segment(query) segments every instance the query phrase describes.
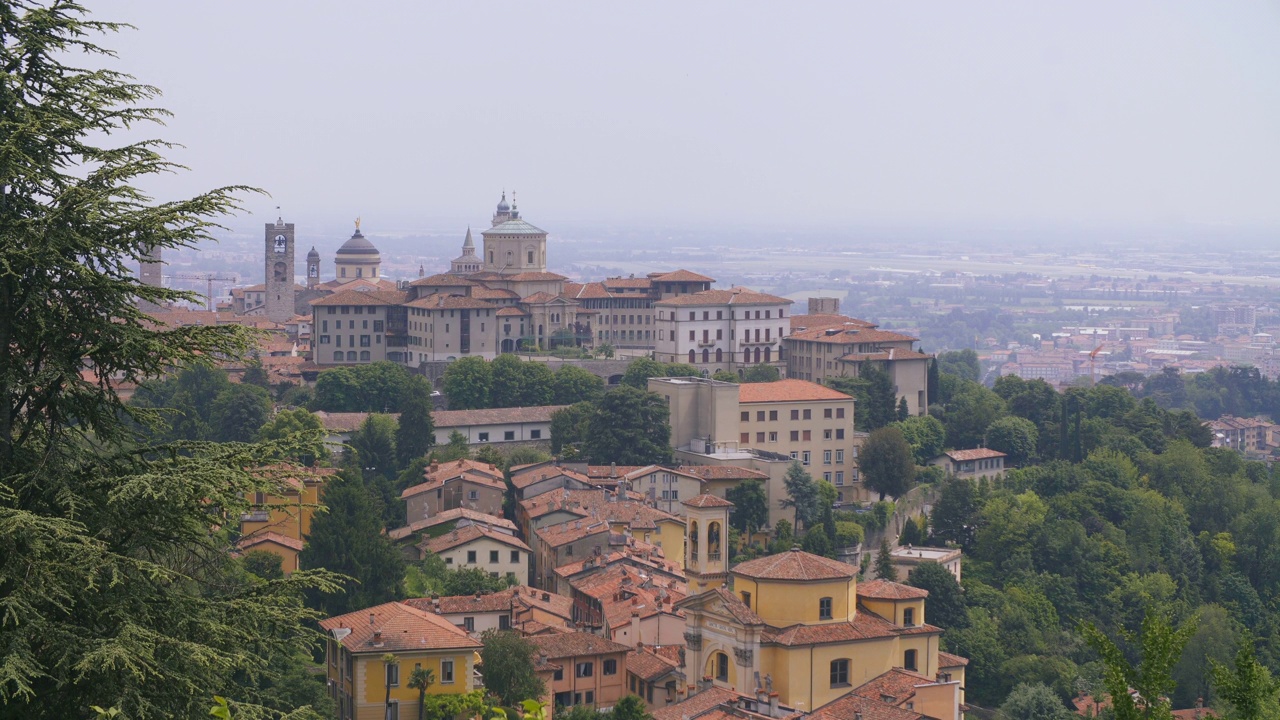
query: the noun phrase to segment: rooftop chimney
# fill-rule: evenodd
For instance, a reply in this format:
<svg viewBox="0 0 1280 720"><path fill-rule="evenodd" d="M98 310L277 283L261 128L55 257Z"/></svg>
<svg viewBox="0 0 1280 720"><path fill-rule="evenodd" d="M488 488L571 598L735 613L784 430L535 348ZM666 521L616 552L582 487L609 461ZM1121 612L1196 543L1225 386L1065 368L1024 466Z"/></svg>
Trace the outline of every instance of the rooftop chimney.
<svg viewBox="0 0 1280 720"><path fill-rule="evenodd" d="M369 616L369 622L371 626L375 625L375 619L376 617L374 613L370 613Z"/></svg>

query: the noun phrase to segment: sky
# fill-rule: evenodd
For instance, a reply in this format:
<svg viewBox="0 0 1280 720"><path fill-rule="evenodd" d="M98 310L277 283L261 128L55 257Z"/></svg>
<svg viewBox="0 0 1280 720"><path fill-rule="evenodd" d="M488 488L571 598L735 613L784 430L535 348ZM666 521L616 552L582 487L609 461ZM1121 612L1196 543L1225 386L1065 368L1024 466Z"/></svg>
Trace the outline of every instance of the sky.
<svg viewBox="0 0 1280 720"><path fill-rule="evenodd" d="M247 183L271 194L247 200L246 228L274 218L277 204L286 220L336 233L360 215L367 232L406 233L485 225L502 191L515 192L523 215L543 228L640 225L844 232L864 226L1280 229L1280 1L1077 0L892 2L424 2L296 0L192 2L131 0L92 3L96 16L137 26L103 42L120 54L114 66L164 90L160 104L176 114L157 135L184 145L172 157L192 169L149 186L159 198L185 196L219 185Z"/></svg>

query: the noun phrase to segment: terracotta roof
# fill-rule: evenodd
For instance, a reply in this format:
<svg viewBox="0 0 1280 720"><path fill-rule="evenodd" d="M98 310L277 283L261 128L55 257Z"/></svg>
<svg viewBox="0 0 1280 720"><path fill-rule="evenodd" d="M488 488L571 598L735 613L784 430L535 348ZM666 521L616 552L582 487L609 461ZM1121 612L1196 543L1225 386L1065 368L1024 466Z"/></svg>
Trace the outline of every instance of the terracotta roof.
<svg viewBox="0 0 1280 720"><path fill-rule="evenodd" d="M473 297L435 293L404 304L410 307L432 310L433 309L493 309L497 307L489 301Z"/></svg>
<svg viewBox="0 0 1280 720"><path fill-rule="evenodd" d="M655 281L668 282L715 282L715 279L707 276L698 274L684 269L679 269L668 273L649 276Z"/></svg>
<svg viewBox="0 0 1280 720"><path fill-rule="evenodd" d="M461 614L471 612L498 612L512 610L513 604L530 601L536 604L543 604L537 599L542 592L527 586L514 586L497 592L474 595L448 596L433 598L415 598L407 599L401 602L425 611L443 614ZM558 595L554 598L559 598L571 607L571 600ZM526 597L526 593L532 593L532 597Z"/></svg>
<svg viewBox="0 0 1280 720"><path fill-rule="evenodd" d="M603 521L583 520L576 520L535 530L535 534L550 547L555 548L598 534L609 535L609 524Z"/></svg>
<svg viewBox="0 0 1280 720"><path fill-rule="evenodd" d="M523 272L508 276L502 279L514 281L562 281L567 280L567 277L556 273L548 272Z"/></svg>
<svg viewBox="0 0 1280 720"><path fill-rule="evenodd" d="M682 701L650 711L654 720L684 720L694 718L701 714L709 711L724 703L733 703L743 696L731 690L717 686L713 686L691 695Z"/></svg>
<svg viewBox="0 0 1280 720"><path fill-rule="evenodd" d="M858 569L843 563L796 549L760 558L736 565L730 570L735 574L757 579L776 580L831 580L852 578L857 575Z"/></svg>
<svg viewBox="0 0 1280 720"><path fill-rule="evenodd" d="M863 320L836 314L803 314L790 316L790 327L793 333L800 330L847 325L871 328L875 328L876 324Z"/></svg>
<svg viewBox="0 0 1280 720"><path fill-rule="evenodd" d="M359 428L371 413L361 412L337 412L331 413L323 411L315 411L314 413L321 421L326 431L333 433L352 432ZM398 419L399 414L395 413L388 416Z"/></svg>
<svg viewBox="0 0 1280 720"><path fill-rule="evenodd" d="M521 302L525 304L548 304L562 299L561 297L544 291L540 291L522 298Z"/></svg>
<svg viewBox="0 0 1280 720"><path fill-rule="evenodd" d="M711 591L720 599L725 610L729 612L737 621L745 625L762 625L766 622L747 606L740 597L726 588L721 587Z"/></svg>
<svg viewBox="0 0 1280 720"><path fill-rule="evenodd" d="M419 546L424 549L437 554L478 540L482 538L487 538L520 550L529 551L529 547L519 539L511 535L493 530L481 525L470 525L436 537L424 540Z"/></svg>
<svg viewBox="0 0 1280 720"><path fill-rule="evenodd" d="M984 448L976 448L978 449L955 450L945 451L944 454L953 460L959 462L1002 457L1006 457L1006 453Z"/></svg>
<svg viewBox="0 0 1280 720"><path fill-rule="evenodd" d="M549 423L551 414L568 406L564 405L497 408L473 410L439 410L432 412L432 418L435 429L468 426L527 423Z"/></svg>
<svg viewBox="0 0 1280 720"><path fill-rule="evenodd" d="M567 468L552 466L541 466L522 472L513 472L511 481L514 487L522 490L541 481L559 477L565 477L586 484L592 483L590 478Z"/></svg>
<svg viewBox="0 0 1280 720"><path fill-rule="evenodd" d="M630 651L629 647L600 636L581 632L573 632L547 636L541 636L528 638L538 648L539 654L544 654L550 659L570 658L613 653L624 653Z"/></svg>
<svg viewBox="0 0 1280 720"><path fill-rule="evenodd" d="M719 466L707 465L698 465L694 466L680 466L680 470L700 477L705 480L728 480L751 479L765 480L769 478L768 474L748 468L730 465Z"/></svg>
<svg viewBox="0 0 1280 720"><path fill-rule="evenodd" d="M674 604L684 599L687 591L684 582L666 576L645 574L633 567L616 564L599 571L570 581L572 589L596 599L600 604L611 632L626 625L634 618L645 618L664 613L682 616L682 612L675 609Z"/></svg>
<svg viewBox="0 0 1280 720"><path fill-rule="evenodd" d="M406 297L404 292L389 290L371 290L367 291L349 290L341 290L331 295L312 301L311 306L375 306L398 305L403 303Z"/></svg>
<svg viewBox="0 0 1280 720"><path fill-rule="evenodd" d="M790 341L802 341L835 344L854 344L896 342L916 342L918 338L895 332L880 330L858 322L837 326L830 326L794 331L786 338Z"/></svg>
<svg viewBox="0 0 1280 720"><path fill-rule="evenodd" d="M267 531L252 534L241 539L236 545L240 550L246 550L262 543L272 543L301 552L304 546L304 541L286 536L275 532Z"/></svg>
<svg viewBox="0 0 1280 720"><path fill-rule="evenodd" d="M701 508L724 507L734 507L733 503L724 499L705 493L688 500L682 501L682 504L690 507Z"/></svg>
<svg viewBox="0 0 1280 720"><path fill-rule="evenodd" d="M964 657L941 651L938 651L938 666L941 668L947 668L967 666L969 663L969 659Z"/></svg>
<svg viewBox="0 0 1280 720"><path fill-rule="evenodd" d="M624 564L633 567L666 574L674 579L684 579L684 573L679 564L665 559L662 549L648 543L632 538L625 547L597 555L591 555L579 561L562 565L552 570L556 575L571 580L574 576L617 564Z"/></svg>
<svg viewBox="0 0 1280 720"><path fill-rule="evenodd" d="M746 383L739 385L739 403L816 401L839 400L850 400L851 396L812 382L794 379L785 379L772 382L758 383Z"/></svg>
<svg viewBox="0 0 1280 720"><path fill-rule="evenodd" d="M439 473L428 475L425 482L406 488L401 495L401 499L406 499L439 488L452 481L458 480L464 483L470 483L487 487L504 492L506 488L505 482L499 478L494 478L486 474L469 470L453 473Z"/></svg>
<svg viewBox="0 0 1280 720"><path fill-rule="evenodd" d="M639 469L644 466L593 465L588 465L586 474L590 477L595 479L608 478L620 478L633 471Z"/></svg>
<svg viewBox="0 0 1280 720"><path fill-rule="evenodd" d="M482 286L476 286L471 289L470 293L472 297L483 299L498 300L498 299L513 300L519 300L519 294L511 290L502 288L490 288Z"/></svg>
<svg viewBox="0 0 1280 720"><path fill-rule="evenodd" d="M420 287L424 286L431 287L435 286L444 287L469 287L478 286L478 283L459 276L445 273L441 273L415 280L408 284L412 287Z"/></svg>
<svg viewBox="0 0 1280 720"><path fill-rule="evenodd" d="M570 598L548 591L526 586L517 586L518 593L512 598L515 602L528 608L535 608L571 622L573 603Z"/></svg>
<svg viewBox="0 0 1280 720"><path fill-rule="evenodd" d="M642 648L628 652L626 660L626 668L629 673L647 681L654 681L672 672L680 672L677 664L647 649Z"/></svg>
<svg viewBox="0 0 1280 720"><path fill-rule="evenodd" d="M926 360L932 357L931 355L912 350L892 348L884 351L869 353L851 353L841 356L838 360L845 362L884 361L907 360Z"/></svg>
<svg viewBox="0 0 1280 720"><path fill-rule="evenodd" d="M586 284L572 283L565 283L562 296L573 299L608 299L614 296L599 282L584 283Z"/></svg>
<svg viewBox="0 0 1280 720"><path fill-rule="evenodd" d="M929 684L933 684L937 681L918 673L900 668L892 668L853 690L852 694L866 698L877 700L896 705L900 705L916 695L916 686Z"/></svg>
<svg viewBox="0 0 1280 720"><path fill-rule="evenodd" d="M517 316L527 316L529 313L518 308L514 307L505 307L497 311L496 316L502 317Z"/></svg>
<svg viewBox="0 0 1280 720"><path fill-rule="evenodd" d="M865 609L860 609L851 621L813 625L796 625L773 632L766 631L762 636L763 641L786 646L802 646L853 641L911 635L941 634L942 629L935 626L925 625L905 627L894 624Z"/></svg>
<svg viewBox="0 0 1280 720"><path fill-rule="evenodd" d="M434 463L425 469L424 476L429 479L443 476L452 477L463 471L484 475L490 478L499 480L503 479L503 473L494 464L467 459L461 459L442 463ZM433 421L435 416L433 412Z"/></svg>
<svg viewBox="0 0 1280 720"><path fill-rule="evenodd" d="M856 594L860 597L882 600L898 600L927 598L929 594L927 590L881 579L859 583Z"/></svg>
<svg viewBox="0 0 1280 720"><path fill-rule="evenodd" d="M652 281L649 277L639 278L619 278L607 278L601 282L606 288L615 287L620 288L647 289L652 286Z"/></svg>
<svg viewBox="0 0 1280 720"><path fill-rule="evenodd" d="M819 720L928 720L928 716L884 702L877 698L869 698L850 693L824 706L809 717Z"/></svg>
<svg viewBox="0 0 1280 720"><path fill-rule="evenodd" d="M353 653L378 653L435 649L480 648L482 644L444 618L409 606L399 602L391 602L319 621L320 626L331 633L340 627L351 631L337 642Z"/></svg>
<svg viewBox="0 0 1280 720"><path fill-rule="evenodd" d="M398 540L440 524L465 519L494 527L503 528L515 533L516 525L508 520L467 508L460 507L445 511L437 515L419 520L402 527L393 529L388 532L388 537L393 540Z"/></svg>
<svg viewBox="0 0 1280 720"><path fill-rule="evenodd" d="M707 290L684 295L678 295L658 301L654 305L669 306L704 306L727 305L790 305L795 302L790 299L764 293L760 293L746 288L735 287L727 290Z"/></svg>

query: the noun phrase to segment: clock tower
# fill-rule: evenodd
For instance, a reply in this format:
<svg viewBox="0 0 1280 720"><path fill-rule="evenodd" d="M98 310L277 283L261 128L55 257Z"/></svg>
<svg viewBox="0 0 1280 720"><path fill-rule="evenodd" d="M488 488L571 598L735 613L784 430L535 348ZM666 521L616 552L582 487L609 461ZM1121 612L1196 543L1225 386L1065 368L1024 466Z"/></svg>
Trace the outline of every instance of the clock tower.
<svg viewBox="0 0 1280 720"><path fill-rule="evenodd" d="M276 222L265 224L265 301L266 315L275 322L286 322L295 315L295 285L294 281L295 245L295 232L293 223L285 224L279 217Z"/></svg>

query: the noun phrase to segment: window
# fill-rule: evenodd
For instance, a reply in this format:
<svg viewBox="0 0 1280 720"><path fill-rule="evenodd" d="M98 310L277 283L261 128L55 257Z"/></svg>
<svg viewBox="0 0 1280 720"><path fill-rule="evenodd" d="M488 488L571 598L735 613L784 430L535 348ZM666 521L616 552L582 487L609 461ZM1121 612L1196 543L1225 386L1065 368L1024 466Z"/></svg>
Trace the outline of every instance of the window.
<svg viewBox="0 0 1280 720"><path fill-rule="evenodd" d="M399 700L391 700L387 706L386 711L386 716L387 720L399 720Z"/></svg>
<svg viewBox="0 0 1280 720"><path fill-rule="evenodd" d="M903 667L908 670L915 671L918 669L917 662L917 650L913 649L909 649L904 652L904 656Z"/></svg>
<svg viewBox="0 0 1280 720"><path fill-rule="evenodd" d="M841 419L845 417L845 408L836 408L836 418Z"/></svg>
<svg viewBox="0 0 1280 720"><path fill-rule="evenodd" d="M613 675L617 674L617 659L607 659L602 662L602 671L603 675Z"/></svg>
<svg viewBox="0 0 1280 720"><path fill-rule="evenodd" d="M830 662L830 684L832 688L845 687L849 687L849 675L850 659L837 659Z"/></svg>
<svg viewBox="0 0 1280 720"><path fill-rule="evenodd" d="M805 430L802 432L803 440L806 441L811 441L811 430Z"/></svg>
<svg viewBox="0 0 1280 720"><path fill-rule="evenodd" d="M387 678L391 686L395 687L399 686L399 664L395 662L385 664L387 674Z"/></svg>
<svg viewBox="0 0 1280 720"><path fill-rule="evenodd" d="M812 413L811 409L804 409L803 412L803 419L807 420L811 419Z"/></svg>
<svg viewBox="0 0 1280 720"><path fill-rule="evenodd" d="M563 668L556 668L553 676L555 681L559 681L563 679ZM561 704L558 702L557 700L557 704Z"/></svg>
<svg viewBox="0 0 1280 720"><path fill-rule="evenodd" d="M832 597L824 597L819 600L819 616L821 620L829 620L833 618L832 609Z"/></svg>
<svg viewBox="0 0 1280 720"><path fill-rule="evenodd" d="M478 442L489 442L489 432L479 432L478 435Z"/></svg>
<svg viewBox="0 0 1280 720"><path fill-rule="evenodd" d="M491 564L495 564L499 562L499 550L491 550L489 553L489 561Z"/></svg>
<svg viewBox="0 0 1280 720"><path fill-rule="evenodd" d="M790 420L796 420L800 419L799 416L799 410L794 409L790 411Z"/></svg>
<svg viewBox="0 0 1280 720"><path fill-rule="evenodd" d="M832 461L832 450L823 450L823 464L830 465Z"/></svg>
<svg viewBox="0 0 1280 720"><path fill-rule="evenodd" d="M443 684L449 684L455 682L454 664L454 660L450 659L442 659L440 667L440 682Z"/></svg>
<svg viewBox="0 0 1280 720"><path fill-rule="evenodd" d="M845 431L842 427L836 430L836 440L843 440L845 437Z"/></svg>
<svg viewBox="0 0 1280 720"><path fill-rule="evenodd" d="M499 617L499 630L511 630L511 619L509 615L503 615Z"/></svg>
<svg viewBox="0 0 1280 720"><path fill-rule="evenodd" d="M360 340L359 347L371 347L371 335L360 335Z"/></svg>
<svg viewBox="0 0 1280 720"><path fill-rule="evenodd" d="M768 437L769 442L777 442L778 438L777 432L769 432Z"/></svg>
<svg viewBox="0 0 1280 720"><path fill-rule="evenodd" d="M729 663L727 654L723 653L717 653L715 657L716 665L716 672L715 676L717 680L724 682L728 682L728 673Z"/></svg>
<svg viewBox="0 0 1280 720"><path fill-rule="evenodd" d="M463 625L464 629L468 632L473 632L475 628L474 625L474 617L469 616L463 618Z"/></svg>
<svg viewBox="0 0 1280 720"><path fill-rule="evenodd" d="M749 609L751 602L751 593L748 591L741 591L740 594L743 602Z"/></svg>
<svg viewBox="0 0 1280 720"><path fill-rule="evenodd" d="M756 420L759 422L763 422L766 416L765 411L757 411L756 416Z"/></svg>
<svg viewBox="0 0 1280 720"><path fill-rule="evenodd" d="M467 561L470 565L476 563L477 552L473 550L469 550L467 553Z"/></svg>
<svg viewBox="0 0 1280 720"><path fill-rule="evenodd" d="M903 611L903 625L910 627L915 625L914 620L914 608L907 607Z"/></svg>
<svg viewBox="0 0 1280 720"><path fill-rule="evenodd" d="M468 491L468 499L473 501L478 499L478 491L474 490Z"/></svg>
<svg viewBox="0 0 1280 720"><path fill-rule="evenodd" d="M835 462L838 464L842 464L844 461L844 450L835 450Z"/></svg>
<svg viewBox="0 0 1280 720"><path fill-rule="evenodd" d="M750 442L750 432L744 432L740 434L740 443L744 445Z"/></svg>
<svg viewBox="0 0 1280 720"><path fill-rule="evenodd" d="M793 442L799 442L799 431L793 430L790 433L790 440Z"/></svg>
<svg viewBox="0 0 1280 720"><path fill-rule="evenodd" d="M828 419L832 418L833 414L833 408L824 408L824 418Z"/></svg>
<svg viewBox="0 0 1280 720"><path fill-rule="evenodd" d="M330 335L320 335L320 344L330 344L331 340Z"/></svg>
<svg viewBox="0 0 1280 720"><path fill-rule="evenodd" d="M756 443L763 443L765 440L765 432L756 432Z"/></svg>
<svg viewBox="0 0 1280 720"><path fill-rule="evenodd" d="M581 662L576 664L575 673L576 677L581 678L592 677L594 673L594 662Z"/></svg>
<svg viewBox="0 0 1280 720"><path fill-rule="evenodd" d="M823 480L829 482L832 480L832 473L830 472L824 472L823 475Z"/></svg>
<svg viewBox="0 0 1280 720"><path fill-rule="evenodd" d="M530 432L530 439L541 439L541 429L532 429Z"/></svg>
<svg viewBox="0 0 1280 720"><path fill-rule="evenodd" d="M511 441L515 439L515 431L504 431L504 440Z"/></svg>
<svg viewBox="0 0 1280 720"><path fill-rule="evenodd" d="M775 410L771 410L769 413L769 421L778 421L778 412Z"/></svg>
<svg viewBox="0 0 1280 720"><path fill-rule="evenodd" d="M510 553L510 563L519 563L521 559L520 555L520 551L516 550L512 550Z"/></svg>
<svg viewBox="0 0 1280 720"><path fill-rule="evenodd" d="M844 471L835 471L835 486L842 486L844 483Z"/></svg>
<svg viewBox="0 0 1280 720"><path fill-rule="evenodd" d="M742 411L740 414L740 420L743 422L750 422L750 411Z"/></svg>

